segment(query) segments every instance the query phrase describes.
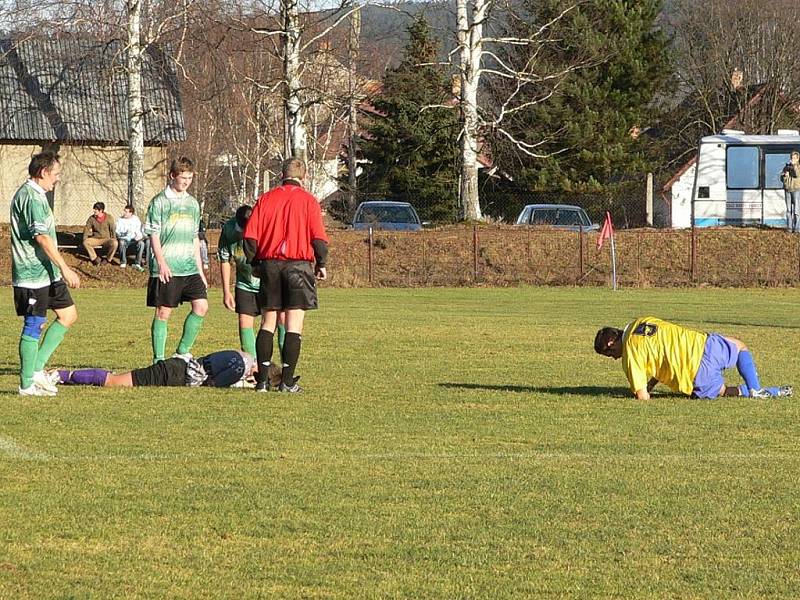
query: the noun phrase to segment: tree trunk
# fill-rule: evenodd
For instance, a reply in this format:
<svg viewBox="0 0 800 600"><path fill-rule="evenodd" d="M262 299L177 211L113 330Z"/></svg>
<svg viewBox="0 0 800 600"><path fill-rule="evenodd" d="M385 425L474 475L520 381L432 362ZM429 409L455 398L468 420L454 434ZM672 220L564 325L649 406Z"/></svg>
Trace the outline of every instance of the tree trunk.
<svg viewBox="0 0 800 600"><path fill-rule="evenodd" d="M456 0L461 88L460 92L461 140L461 168L459 182L459 193L464 220L478 220L482 217L479 200L478 187L478 147L479 121L477 109L477 93L480 80L480 68L482 48L482 25L489 7L489 0L473 0L470 10L467 0Z"/></svg>
<svg viewBox="0 0 800 600"><path fill-rule="evenodd" d="M128 0L128 50L127 54L128 86L129 148L128 175L128 203L141 213L144 208L144 134L142 88L142 55L143 51L141 43L141 0Z"/></svg>
<svg viewBox="0 0 800 600"><path fill-rule="evenodd" d="M358 197L357 190L357 146L356 142L357 130L358 91L357 68L357 62L360 50L361 14L359 8L353 12L350 18L350 28L348 44L349 74L348 137L347 161L348 181L348 218L353 216L356 206Z"/></svg>
<svg viewBox="0 0 800 600"><path fill-rule="evenodd" d="M300 94L302 86L300 75L300 30L297 0L280 0L284 26L284 62L286 133L284 152L286 156L292 156L307 162L307 134L305 120L305 111Z"/></svg>

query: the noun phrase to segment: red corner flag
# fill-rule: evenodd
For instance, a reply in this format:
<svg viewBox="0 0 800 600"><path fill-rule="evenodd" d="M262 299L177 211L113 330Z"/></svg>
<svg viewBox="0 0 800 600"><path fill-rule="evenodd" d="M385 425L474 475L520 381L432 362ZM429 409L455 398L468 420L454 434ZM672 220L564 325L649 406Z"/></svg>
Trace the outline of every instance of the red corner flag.
<svg viewBox="0 0 800 600"><path fill-rule="evenodd" d="M597 249L599 250L602 248L603 244L606 239L610 239L613 235L613 227L610 212L606 210L606 216L597 241Z"/></svg>

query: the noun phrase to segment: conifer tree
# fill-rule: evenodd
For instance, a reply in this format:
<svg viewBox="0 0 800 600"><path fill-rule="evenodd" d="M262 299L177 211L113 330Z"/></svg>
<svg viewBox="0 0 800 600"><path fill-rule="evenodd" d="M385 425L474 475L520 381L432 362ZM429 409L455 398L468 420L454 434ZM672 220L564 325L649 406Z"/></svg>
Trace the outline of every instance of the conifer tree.
<svg viewBox="0 0 800 600"><path fill-rule="evenodd" d="M584 64L563 80L551 97L508 120L504 126L518 138L533 144L544 141L536 151L542 158L526 156L499 141L497 155L507 162L518 163L517 180L529 188L599 191L632 175L639 177L646 167L644 144L636 140L638 131L654 123L653 101L670 74L667 36L656 27L662 0L592 0L579 4L554 24L549 43L542 48L537 59L542 63L542 71L557 70L559 65ZM529 33L558 15L568 4L563 0L525 0L526 8L534 17L527 26ZM544 96L546 90L531 89L528 94ZM504 91L496 90L498 97Z"/></svg>
<svg viewBox="0 0 800 600"><path fill-rule="evenodd" d="M424 220L451 221L457 217L457 180L458 132L457 113L449 79L445 70L437 62L437 45L423 16L418 16L409 27L409 38L401 64L386 73L380 95L372 101L376 112L369 115L365 125L365 133L360 143L363 157L367 160L359 186L363 197L411 202Z"/></svg>

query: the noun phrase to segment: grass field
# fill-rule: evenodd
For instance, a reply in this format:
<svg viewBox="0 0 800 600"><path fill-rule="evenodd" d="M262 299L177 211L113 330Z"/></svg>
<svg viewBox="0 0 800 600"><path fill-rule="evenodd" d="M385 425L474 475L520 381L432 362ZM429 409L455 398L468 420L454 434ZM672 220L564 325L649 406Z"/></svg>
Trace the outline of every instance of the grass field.
<svg viewBox="0 0 800 600"><path fill-rule="evenodd" d="M57 398L31 399L16 396L19 320L13 316L10 291L2 296L0 338L0 598L526 598L530 597L749 598L800 597L800 411L797 399L695 401L663 391L648 403L629 400L619 364L594 354L591 345L596 328L648 314L741 337L751 345L765 383L800 383L800 293L796 290L667 290L523 289L321 290L322 310L309 316L299 372L307 392L301 396L259 395L247 390L62 388ZM103 366L123 371L149 362L149 315L142 290L88 290L75 293L81 319L52 360L54 365ZM237 345L235 318L223 310L217 290L195 354ZM185 309L172 318L170 344L175 344Z"/></svg>

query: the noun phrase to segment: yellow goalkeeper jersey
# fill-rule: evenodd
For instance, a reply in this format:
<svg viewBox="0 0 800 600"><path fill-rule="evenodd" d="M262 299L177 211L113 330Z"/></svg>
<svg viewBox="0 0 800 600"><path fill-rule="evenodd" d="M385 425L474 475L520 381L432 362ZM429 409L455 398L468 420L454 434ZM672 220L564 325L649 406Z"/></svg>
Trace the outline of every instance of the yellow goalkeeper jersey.
<svg viewBox="0 0 800 600"><path fill-rule="evenodd" d="M625 329L623 337L622 360L623 368L633 392L647 388L650 379L654 378L674 390L690 395L693 389L693 382L699 367L704 350L707 334L670 323L654 317L641 317L628 325Z"/></svg>

